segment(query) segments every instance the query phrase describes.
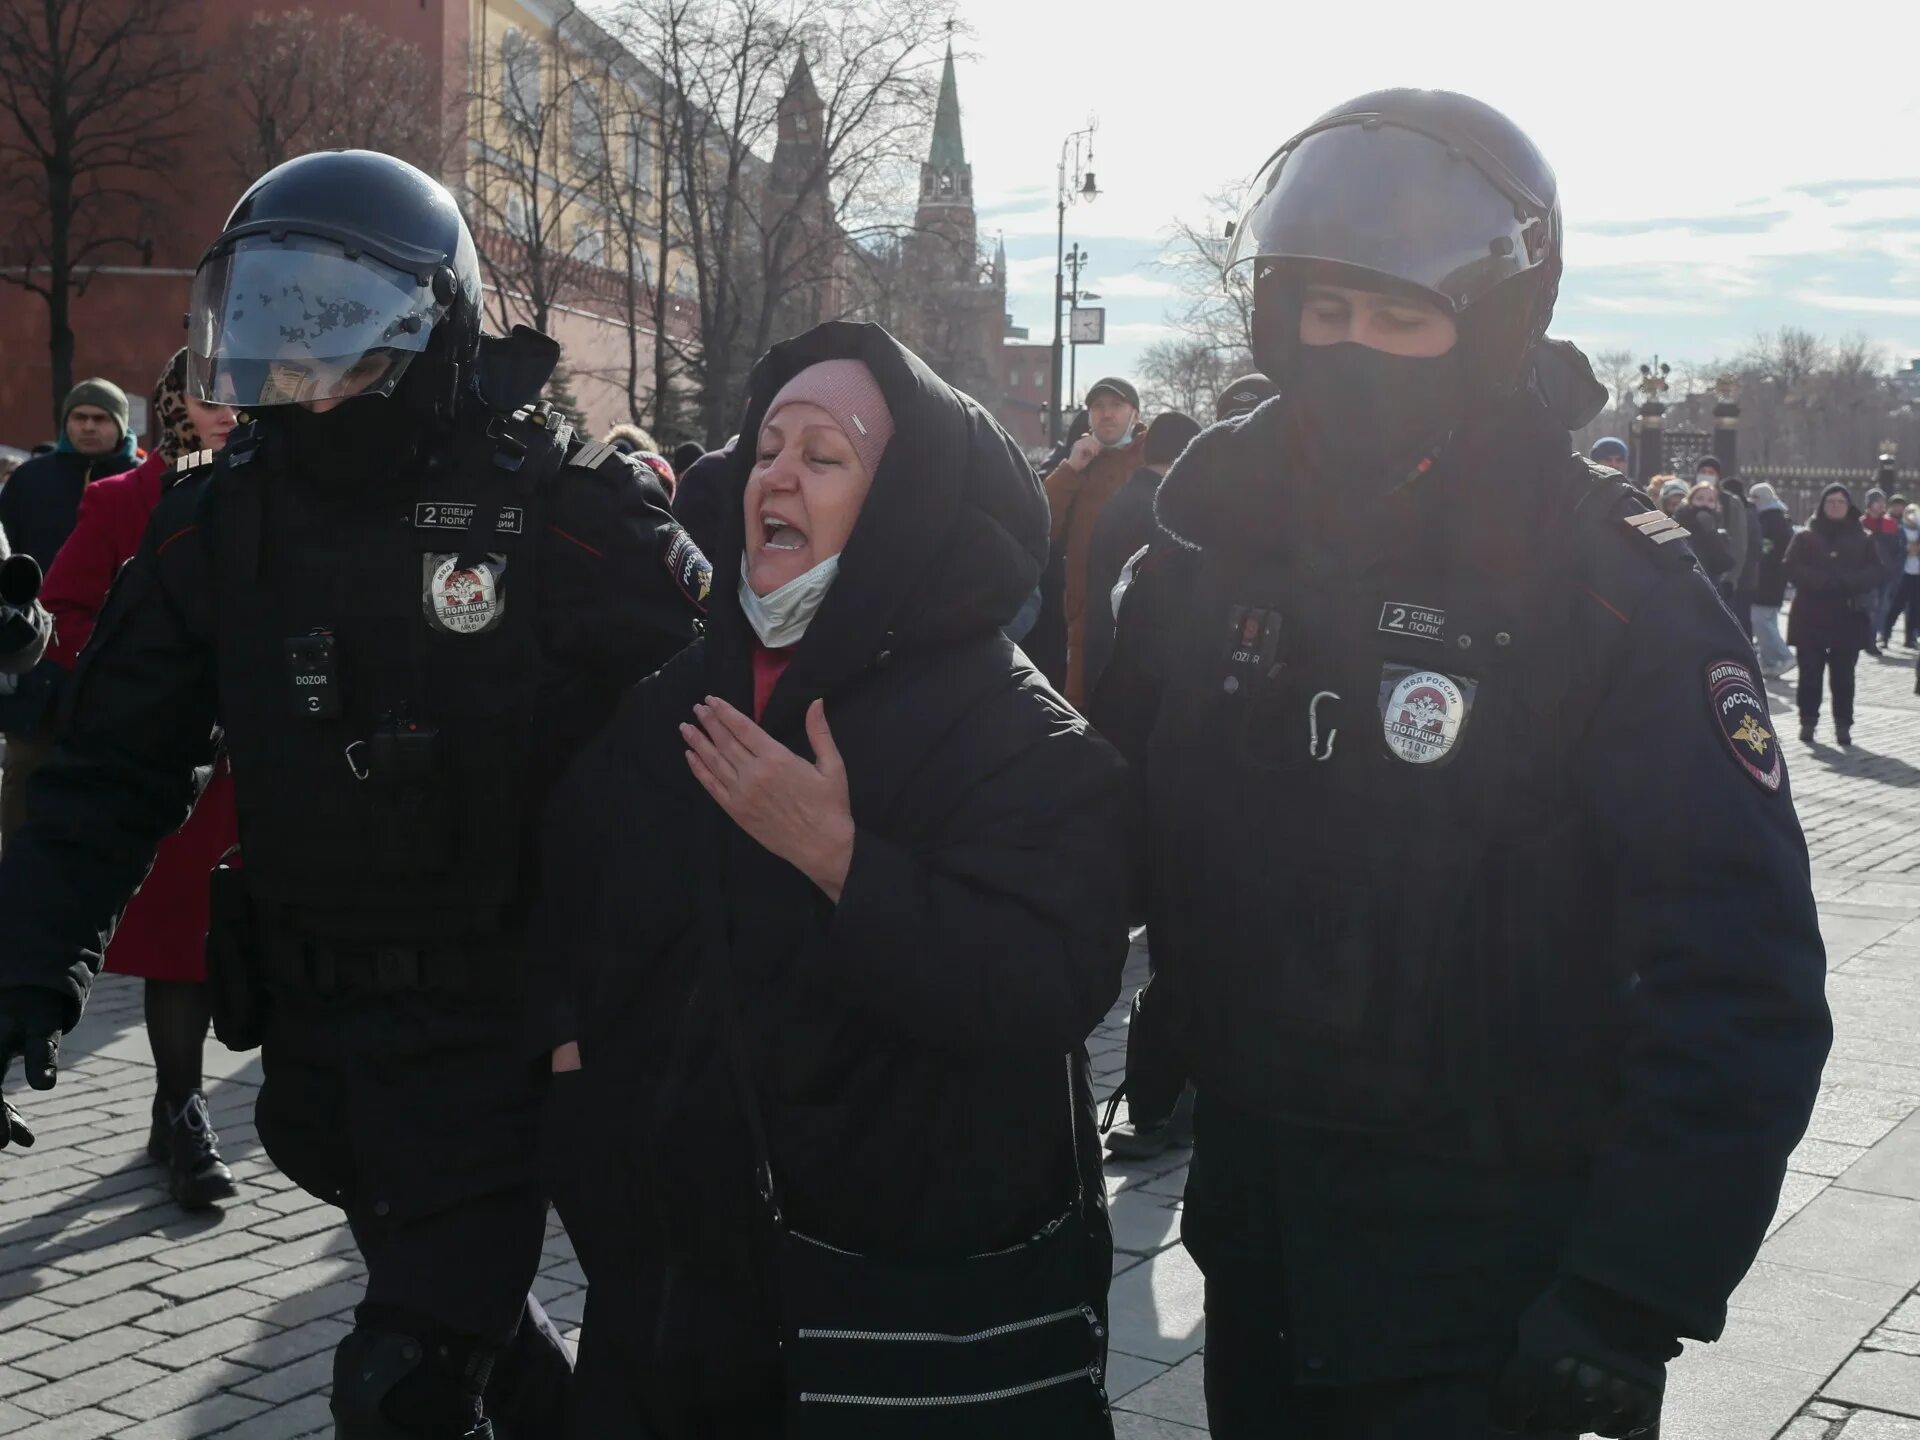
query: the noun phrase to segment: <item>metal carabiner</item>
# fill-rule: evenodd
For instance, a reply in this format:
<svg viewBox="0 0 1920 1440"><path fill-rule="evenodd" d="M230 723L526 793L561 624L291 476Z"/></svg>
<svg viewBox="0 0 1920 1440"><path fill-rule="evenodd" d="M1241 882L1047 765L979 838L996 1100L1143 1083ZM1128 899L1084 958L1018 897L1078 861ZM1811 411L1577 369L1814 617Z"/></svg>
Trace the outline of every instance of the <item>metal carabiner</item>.
<svg viewBox="0 0 1920 1440"><path fill-rule="evenodd" d="M370 770L355 758L355 751L368 748L368 742L364 740L356 740L345 747L344 753L351 772L357 780L363 782L368 779Z"/></svg>
<svg viewBox="0 0 1920 1440"><path fill-rule="evenodd" d="M1309 708L1310 730L1309 756L1316 761L1324 762L1330 759L1338 732L1337 727L1327 733L1324 750L1321 746L1318 727L1317 708L1322 699L1341 700L1336 692L1322 690L1312 697Z"/></svg>

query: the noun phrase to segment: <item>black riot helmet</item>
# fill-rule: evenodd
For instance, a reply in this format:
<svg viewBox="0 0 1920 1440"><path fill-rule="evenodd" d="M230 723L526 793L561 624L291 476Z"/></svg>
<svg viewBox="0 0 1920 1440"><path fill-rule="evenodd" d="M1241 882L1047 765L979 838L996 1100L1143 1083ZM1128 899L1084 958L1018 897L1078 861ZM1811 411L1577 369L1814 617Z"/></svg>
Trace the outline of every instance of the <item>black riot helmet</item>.
<svg viewBox="0 0 1920 1440"><path fill-rule="evenodd" d="M361 395L398 395L423 416L449 415L464 371L474 359L480 339L481 289L477 251L457 205L446 187L408 163L374 151L317 152L285 162L254 182L197 268L189 312L189 384L204 401L253 409Z"/></svg>
<svg viewBox="0 0 1920 1440"><path fill-rule="evenodd" d="M1370 93L1334 108L1282 146L1262 167L1232 237L1227 264L1255 263L1254 357L1285 391L1298 345L1300 293L1310 280L1417 296L1447 311L1459 326L1466 370L1483 394L1504 392L1525 380L1527 354L1543 335L1556 299L1562 264L1562 224L1555 175L1529 138L1509 119L1481 101L1443 90L1391 89Z"/></svg>

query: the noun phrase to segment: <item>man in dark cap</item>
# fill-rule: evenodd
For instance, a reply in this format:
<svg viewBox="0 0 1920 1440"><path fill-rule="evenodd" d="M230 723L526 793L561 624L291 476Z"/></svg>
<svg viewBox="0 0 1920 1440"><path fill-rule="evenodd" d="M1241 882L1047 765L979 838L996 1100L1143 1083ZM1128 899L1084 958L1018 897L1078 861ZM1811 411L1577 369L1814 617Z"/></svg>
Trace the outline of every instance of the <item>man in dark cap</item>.
<svg viewBox="0 0 1920 1440"><path fill-rule="evenodd" d="M1255 372L1241 376L1222 390L1216 400L1214 419L1218 422L1249 413L1267 400L1279 395L1278 387L1265 375Z"/></svg>
<svg viewBox="0 0 1920 1440"><path fill-rule="evenodd" d="M1064 547L1064 573L1059 611L1065 627L1067 658L1064 693L1075 706L1083 705L1092 687L1087 679L1085 619L1097 601L1088 578L1087 558L1100 511L1133 474L1142 460L1146 428L1139 420L1140 399L1134 386L1123 378L1109 377L1096 381L1086 394L1089 432L1076 442L1066 458L1045 477L1045 488L1052 515L1051 544Z"/></svg>

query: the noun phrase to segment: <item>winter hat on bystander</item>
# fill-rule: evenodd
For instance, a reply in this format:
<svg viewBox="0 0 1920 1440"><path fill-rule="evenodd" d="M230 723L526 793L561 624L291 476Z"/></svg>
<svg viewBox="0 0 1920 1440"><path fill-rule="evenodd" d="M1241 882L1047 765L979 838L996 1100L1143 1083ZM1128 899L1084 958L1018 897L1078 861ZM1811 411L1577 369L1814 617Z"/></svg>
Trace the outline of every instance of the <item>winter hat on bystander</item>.
<svg viewBox="0 0 1920 1440"><path fill-rule="evenodd" d="M827 411L843 430L870 477L876 470L883 453L894 432L893 417L877 381L864 363L854 359L831 359L808 366L785 384L769 404L763 424L772 420L784 405L809 402Z"/></svg>
<svg viewBox="0 0 1920 1440"><path fill-rule="evenodd" d="M186 347L181 347L170 360L156 382L152 394L151 423L154 429L155 448L170 461L204 448L186 404Z"/></svg>

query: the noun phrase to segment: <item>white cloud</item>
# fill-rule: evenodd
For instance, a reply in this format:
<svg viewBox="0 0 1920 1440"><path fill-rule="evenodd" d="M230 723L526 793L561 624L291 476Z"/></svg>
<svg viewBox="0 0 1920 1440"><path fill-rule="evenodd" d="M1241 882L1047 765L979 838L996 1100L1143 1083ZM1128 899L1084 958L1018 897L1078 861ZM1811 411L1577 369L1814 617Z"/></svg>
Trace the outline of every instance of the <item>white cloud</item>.
<svg viewBox="0 0 1920 1440"><path fill-rule="evenodd" d="M1883 295L1873 296L1830 294L1813 291L1800 291L1793 297L1801 303L1822 309L1866 314L1920 316L1920 297Z"/></svg>

